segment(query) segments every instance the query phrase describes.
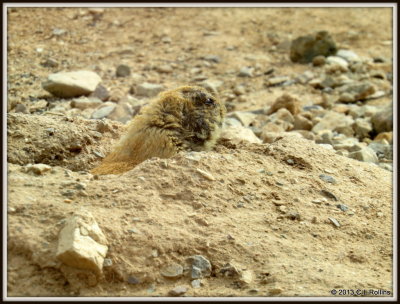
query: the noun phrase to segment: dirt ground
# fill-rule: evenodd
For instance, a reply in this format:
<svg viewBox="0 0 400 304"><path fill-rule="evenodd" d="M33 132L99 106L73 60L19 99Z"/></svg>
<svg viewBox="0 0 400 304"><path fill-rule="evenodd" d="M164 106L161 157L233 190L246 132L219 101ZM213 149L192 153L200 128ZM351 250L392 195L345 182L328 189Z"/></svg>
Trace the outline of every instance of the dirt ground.
<svg viewBox="0 0 400 304"><path fill-rule="evenodd" d="M186 287L185 297L330 297L333 289L346 296L353 290L367 290L366 296L373 296L369 290L393 292L392 173L375 165L347 158L305 139L287 136L270 144L221 141L212 152L182 153L170 159L149 159L123 175L94 176L88 172L100 161L99 154L106 155L126 128L122 123L51 114L53 109L70 101L50 98L40 85L50 73L60 71L91 70L98 73L113 96L126 96L137 82L159 83L169 88L195 82L198 71L208 79L223 81L218 91L230 110L256 110L271 104L284 92L293 93L307 106L321 101L320 92L304 85L265 87L264 73L273 67L275 76L294 76L314 68L309 65L291 63L288 54L291 39L320 30L327 30L341 48L348 48L363 57L392 58L392 12L390 8L107 8L100 13L83 8L8 8L8 96L7 133L8 137L7 240L7 296L12 297L167 297L176 286ZM77 209L91 213L109 242L107 257L112 262L95 281L65 269L55 257L59 233L64 221ZM160 270L173 263L185 265L187 257L201 255L209 260L212 266L211 276L202 278L200 288L193 288L188 274L173 280L161 276ZM237 77L238 70L246 66L253 66L262 75L249 78ZM40 176L28 170L27 164L46 163L52 168ZM131 77L115 77L115 69L120 63L131 67ZM237 84L245 87L245 100L228 99ZM23 104L29 109L28 114L13 113L17 103ZM157 68L165 63L172 67L173 72L161 73ZM210 55L219 56L219 63L211 63L202 58ZM49 57L57 60L58 66L42 65ZM336 182L330 183L320 178L321 173L333 177ZM388 96L370 104L391 102ZM226 275L228 265L237 270L231 275ZM337 204L344 204L349 208L343 212ZM200 174L198 169L208 172L212 177ZM47 101L44 107L37 106L43 100Z"/></svg>

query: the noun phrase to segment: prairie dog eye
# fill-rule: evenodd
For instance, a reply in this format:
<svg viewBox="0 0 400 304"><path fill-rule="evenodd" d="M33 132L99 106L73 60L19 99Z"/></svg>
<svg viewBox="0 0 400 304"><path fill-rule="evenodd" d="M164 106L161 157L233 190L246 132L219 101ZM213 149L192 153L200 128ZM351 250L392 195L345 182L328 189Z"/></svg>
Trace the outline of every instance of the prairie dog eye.
<svg viewBox="0 0 400 304"><path fill-rule="evenodd" d="M206 98L205 103L207 105L214 105L215 102L214 101L212 98Z"/></svg>

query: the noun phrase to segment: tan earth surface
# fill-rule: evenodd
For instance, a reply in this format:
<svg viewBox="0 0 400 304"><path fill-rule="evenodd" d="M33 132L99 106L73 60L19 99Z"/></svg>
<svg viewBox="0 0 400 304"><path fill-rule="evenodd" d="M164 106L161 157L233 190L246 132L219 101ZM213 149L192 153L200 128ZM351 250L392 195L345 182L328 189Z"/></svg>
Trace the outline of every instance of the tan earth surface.
<svg viewBox="0 0 400 304"><path fill-rule="evenodd" d="M266 88L264 75L248 78L237 77L237 72L244 66L250 65L263 72L273 67L277 76L299 74L315 67L290 62L288 42L301 35L321 30L327 30L339 45L367 57L392 58L392 10L388 8L107 8L99 12L84 8L8 8L8 100L7 133L8 137L7 264L7 295L11 297L63 296L132 297L166 297L174 287L185 287L184 297L288 297L307 296L330 297L332 289L341 290L367 290L370 297L369 290L393 292L393 220L392 173L377 166L345 157L305 139L291 136L281 138L270 144L259 144L221 140L212 152L182 153L169 159L149 159L123 175L92 176L89 172L110 149L126 128L122 123L110 120L96 120L53 113L52 107L69 101L50 97L40 86L49 74L59 71L95 70L113 95L127 95L131 87L140 82L158 83L169 89L193 82L193 69L197 67L206 78L224 81L219 90L222 96L241 83L246 89L245 100L229 102L231 110L254 110L270 105L285 92L295 94L304 106L321 101L320 92L299 84ZM92 214L108 242L107 263L100 275L65 266L56 257L60 230L73 212L80 211ZM211 263L211 275L201 278L199 288L192 287L187 257L200 254ZM166 267L175 264L183 266L183 274L172 279L162 275ZM131 77L115 77L115 68L121 64L131 66ZM50 164L49 171L38 174L27 164ZM18 102L29 108L29 114L13 113ZM218 64L206 62L201 58L210 55L220 56ZM59 66L51 67L40 64L48 58L55 58ZM392 99L388 96L369 104L387 104ZM166 64L174 69L166 73L156 69ZM321 179L322 173L334 178L334 183ZM345 204L349 210L342 211L337 204ZM42 100L46 101L44 107L35 108ZM53 29L66 30L61 35Z"/></svg>

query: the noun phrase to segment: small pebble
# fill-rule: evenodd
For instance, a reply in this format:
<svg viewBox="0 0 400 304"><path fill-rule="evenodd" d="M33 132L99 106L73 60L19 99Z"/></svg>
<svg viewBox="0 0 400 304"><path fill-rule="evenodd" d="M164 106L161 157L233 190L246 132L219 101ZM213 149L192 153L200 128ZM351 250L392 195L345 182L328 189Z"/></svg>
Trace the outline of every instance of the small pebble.
<svg viewBox="0 0 400 304"><path fill-rule="evenodd" d="M103 263L103 267L109 267L113 265L113 263L111 259L109 258L105 258Z"/></svg>
<svg viewBox="0 0 400 304"><path fill-rule="evenodd" d="M187 288L183 286L178 286L169 291L169 295L174 296L178 296L182 295L187 292Z"/></svg>
<svg viewBox="0 0 400 304"><path fill-rule="evenodd" d="M318 176L320 177L319 178L326 182L334 184L336 183L336 180L332 177L328 175L322 174Z"/></svg>
<svg viewBox="0 0 400 304"><path fill-rule="evenodd" d="M336 201L340 200L333 194L333 193L323 189L322 191L321 189L321 194L328 198L330 198Z"/></svg>
<svg viewBox="0 0 400 304"><path fill-rule="evenodd" d="M125 77L129 76L131 72L129 66L122 64L118 66L116 70L116 76L119 77Z"/></svg>
<svg viewBox="0 0 400 304"><path fill-rule="evenodd" d="M341 210L343 211L347 211L348 210L348 206L344 204L339 204L335 206L337 207Z"/></svg>
<svg viewBox="0 0 400 304"><path fill-rule="evenodd" d="M195 170L202 175L202 176L211 181L215 181L215 177L210 174L210 173L205 171L198 168Z"/></svg>
<svg viewBox="0 0 400 304"><path fill-rule="evenodd" d="M201 286L201 280L197 279L195 281L194 279L191 283L192 287L195 288L200 288Z"/></svg>
<svg viewBox="0 0 400 304"><path fill-rule="evenodd" d="M339 222L334 218L329 217L328 219L330 220L335 227L340 227L341 226Z"/></svg>
<svg viewBox="0 0 400 304"><path fill-rule="evenodd" d="M139 279L136 278L132 276L130 276L127 281L130 285L131 284L135 285L140 283Z"/></svg>
<svg viewBox="0 0 400 304"><path fill-rule="evenodd" d="M173 279L174 278L179 278L183 273L183 267L180 265L176 263L174 263L163 268L160 273L161 273L161 275L167 278Z"/></svg>

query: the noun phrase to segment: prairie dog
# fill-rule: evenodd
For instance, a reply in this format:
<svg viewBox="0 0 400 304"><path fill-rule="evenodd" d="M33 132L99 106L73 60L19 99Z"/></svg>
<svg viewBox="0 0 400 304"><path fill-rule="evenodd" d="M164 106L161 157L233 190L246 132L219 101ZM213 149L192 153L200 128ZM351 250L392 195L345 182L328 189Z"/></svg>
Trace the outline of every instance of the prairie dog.
<svg viewBox="0 0 400 304"><path fill-rule="evenodd" d="M117 174L126 172L145 160L152 157L168 158L173 156L180 151L187 150L198 151L211 149L218 138L226 111L225 107L218 98L200 86L183 86L176 89L163 92L147 106L143 108L142 112L133 118L128 127L126 132L111 152L98 167L92 169L91 174Z"/></svg>

